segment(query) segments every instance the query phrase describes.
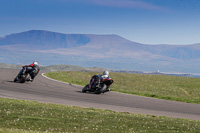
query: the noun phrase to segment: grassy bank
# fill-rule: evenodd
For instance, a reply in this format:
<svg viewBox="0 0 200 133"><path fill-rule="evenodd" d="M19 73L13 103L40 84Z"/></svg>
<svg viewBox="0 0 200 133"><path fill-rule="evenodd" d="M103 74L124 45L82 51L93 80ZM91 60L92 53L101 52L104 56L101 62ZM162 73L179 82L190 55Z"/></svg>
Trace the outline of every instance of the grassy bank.
<svg viewBox="0 0 200 133"><path fill-rule="evenodd" d="M115 83L111 86L111 90L113 91L131 94L133 94L151 97L170 100L192 103L200 104L200 78L180 77L176 76L160 75L144 75L140 74L120 73L111 73L110 75L112 79L114 79ZM54 72L46 73L45 75L51 78L62 81L74 84L83 85L83 86L87 84L92 75L96 74L100 74L102 73L92 72L78 72L73 71L69 72Z"/></svg>
<svg viewBox="0 0 200 133"><path fill-rule="evenodd" d="M0 133L10 133L43 132L64 132L97 133L101 132L104 133L110 133L145 132L193 132L200 132L200 121L187 120L183 119L179 119L163 117L159 117L151 115L140 115L125 113L121 113L108 110L104 110L89 108L89 109L72 106L68 106L53 104L46 104L32 101L16 100L0 98Z"/></svg>

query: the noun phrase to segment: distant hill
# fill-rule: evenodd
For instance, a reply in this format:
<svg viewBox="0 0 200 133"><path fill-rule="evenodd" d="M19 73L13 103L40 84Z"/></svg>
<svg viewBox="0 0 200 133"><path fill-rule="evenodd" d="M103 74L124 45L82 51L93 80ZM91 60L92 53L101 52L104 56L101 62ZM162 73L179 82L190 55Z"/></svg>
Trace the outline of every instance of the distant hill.
<svg viewBox="0 0 200 133"><path fill-rule="evenodd" d="M57 71L92 71L101 72L105 70L109 70L107 69L94 67L90 68L86 68L77 66L69 65L50 65L48 66L40 66L40 68L42 72ZM18 65L10 64L0 63L0 68L5 68L18 69L20 70L24 64Z"/></svg>
<svg viewBox="0 0 200 133"><path fill-rule="evenodd" d="M40 66L41 71L43 72L60 71L89 71L87 72L91 71L98 72L102 73L103 71L108 70L111 74L112 72L125 73L130 73L143 74L160 75L167 75L176 76L191 77L195 77L194 75L190 74L179 74L175 73L171 74L166 73L154 72L147 72L139 71L123 70L113 70L102 68L94 67L86 68L77 66L69 65L52 65L48 66ZM10 64L0 63L0 68L4 68L19 69L20 72L20 68L21 69L23 65L18 65Z"/></svg>
<svg viewBox="0 0 200 133"><path fill-rule="evenodd" d="M44 49L51 49L64 48L68 48L81 46L87 44L90 40L91 39L85 36L86 35L76 34L65 34L53 32L38 30L30 30L30 31L8 35L2 38L0 38L0 46L11 45L18 45L20 44L25 46L25 48ZM29 46L31 47L26 47Z"/></svg>
<svg viewBox="0 0 200 133"><path fill-rule="evenodd" d="M130 41L124 38L114 34L110 35L79 34L66 34L54 32L39 30L32 30L24 32L8 35L0 38L0 62L5 63L13 64L14 63L29 63L33 60L37 60L43 65L69 64L78 66L89 67L97 67L113 69L128 70L152 71L156 71L158 70L166 72L172 71L181 72L200 73L200 69L198 69L200 65L200 44L186 45L148 45Z"/></svg>
<svg viewBox="0 0 200 133"><path fill-rule="evenodd" d="M11 64L0 63L0 68L7 68L20 69L21 67L21 65L17 65Z"/></svg>

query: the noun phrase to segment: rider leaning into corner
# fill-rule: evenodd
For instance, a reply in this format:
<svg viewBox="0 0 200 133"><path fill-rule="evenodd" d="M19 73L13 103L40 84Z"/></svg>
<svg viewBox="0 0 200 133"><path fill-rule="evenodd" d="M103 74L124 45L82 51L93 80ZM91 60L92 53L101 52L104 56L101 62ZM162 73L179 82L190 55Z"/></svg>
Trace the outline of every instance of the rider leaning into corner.
<svg viewBox="0 0 200 133"><path fill-rule="evenodd" d="M106 79L111 79L109 76L109 72L107 71L103 71L103 75L96 75L92 76L92 77L89 82L89 88L92 88L93 83L94 83L96 78L95 77L95 76L99 76L101 80ZM110 91L110 88L109 90L110 86L107 86L106 91Z"/></svg>
<svg viewBox="0 0 200 133"><path fill-rule="evenodd" d="M28 65L22 66L24 69L27 68L26 70L29 74L30 73L31 78L30 81L32 82L37 74L40 72L40 69L37 62L35 60L32 64ZM20 71L18 75L24 72L22 71Z"/></svg>

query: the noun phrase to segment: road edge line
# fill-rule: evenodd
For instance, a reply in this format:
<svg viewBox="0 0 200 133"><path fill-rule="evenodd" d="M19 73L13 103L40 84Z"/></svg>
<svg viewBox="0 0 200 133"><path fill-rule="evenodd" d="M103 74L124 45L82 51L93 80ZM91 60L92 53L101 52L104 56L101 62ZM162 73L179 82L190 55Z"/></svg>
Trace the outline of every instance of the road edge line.
<svg viewBox="0 0 200 133"><path fill-rule="evenodd" d="M73 86L84 87L84 86L73 84L61 81L50 78L44 75L46 73L42 73L41 75L46 78L53 81L57 82L62 83Z"/></svg>

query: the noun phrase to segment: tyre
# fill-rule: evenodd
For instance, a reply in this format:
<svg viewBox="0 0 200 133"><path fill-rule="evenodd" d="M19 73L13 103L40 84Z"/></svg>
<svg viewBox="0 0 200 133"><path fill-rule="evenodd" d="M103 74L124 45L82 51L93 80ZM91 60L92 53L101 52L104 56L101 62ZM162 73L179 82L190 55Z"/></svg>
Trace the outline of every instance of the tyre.
<svg viewBox="0 0 200 133"><path fill-rule="evenodd" d="M95 91L95 94L99 94L103 93L106 89L107 85L106 87L106 84L101 84L101 88Z"/></svg>
<svg viewBox="0 0 200 133"><path fill-rule="evenodd" d="M85 92L83 93L87 92L87 91L89 87L89 85L86 85L82 90L82 92Z"/></svg>
<svg viewBox="0 0 200 133"><path fill-rule="evenodd" d="M101 91L100 90L96 90L95 93L96 94L101 94Z"/></svg>
<svg viewBox="0 0 200 133"><path fill-rule="evenodd" d="M104 92L106 91L107 85L105 84L103 84L101 89L101 92L105 93Z"/></svg>
<svg viewBox="0 0 200 133"><path fill-rule="evenodd" d="M20 83L24 83L24 82L29 80L30 79L30 75L29 72L26 76L25 74L25 77L20 80Z"/></svg>
<svg viewBox="0 0 200 133"><path fill-rule="evenodd" d="M17 82L18 81L17 76L14 80L14 82Z"/></svg>

